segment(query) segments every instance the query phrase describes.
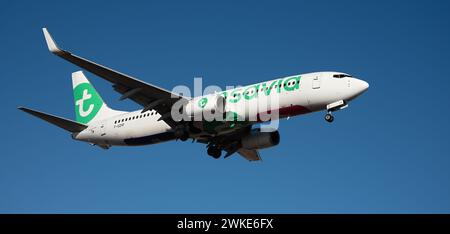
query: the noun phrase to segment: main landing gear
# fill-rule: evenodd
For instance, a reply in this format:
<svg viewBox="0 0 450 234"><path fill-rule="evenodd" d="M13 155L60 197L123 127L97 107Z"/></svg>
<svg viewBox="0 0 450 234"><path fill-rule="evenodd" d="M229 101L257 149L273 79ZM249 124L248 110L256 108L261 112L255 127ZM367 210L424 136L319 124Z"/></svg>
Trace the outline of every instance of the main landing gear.
<svg viewBox="0 0 450 234"><path fill-rule="evenodd" d="M184 142L185 141L189 139L189 133L187 129L188 128L180 127L176 129L174 133L176 138Z"/></svg>
<svg viewBox="0 0 450 234"><path fill-rule="evenodd" d="M324 117L327 122L332 123L334 121L334 117L331 113L331 112L328 113L324 116L326 117Z"/></svg>
<svg viewBox="0 0 450 234"><path fill-rule="evenodd" d="M189 138L189 136L188 135L184 135L179 138L179 139L184 142L188 140Z"/></svg>
<svg viewBox="0 0 450 234"><path fill-rule="evenodd" d="M209 146L207 150L208 155L209 155L214 158L217 159L221 157L222 151L218 148L215 146Z"/></svg>

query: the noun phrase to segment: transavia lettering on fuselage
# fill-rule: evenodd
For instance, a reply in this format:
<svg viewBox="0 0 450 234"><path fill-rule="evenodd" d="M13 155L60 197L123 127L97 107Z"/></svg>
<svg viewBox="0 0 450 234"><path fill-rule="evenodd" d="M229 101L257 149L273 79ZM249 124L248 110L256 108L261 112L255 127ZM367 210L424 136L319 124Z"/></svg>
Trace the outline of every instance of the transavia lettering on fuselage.
<svg viewBox="0 0 450 234"><path fill-rule="evenodd" d="M231 90L224 91L218 94L223 96L228 102L233 103L238 103L241 99L247 100L251 100L259 95L263 95L268 96L275 92L280 93L284 91L290 92L299 89L301 76L292 76L294 77L289 77L281 79L274 80L269 82L262 83L240 88L238 88Z"/></svg>

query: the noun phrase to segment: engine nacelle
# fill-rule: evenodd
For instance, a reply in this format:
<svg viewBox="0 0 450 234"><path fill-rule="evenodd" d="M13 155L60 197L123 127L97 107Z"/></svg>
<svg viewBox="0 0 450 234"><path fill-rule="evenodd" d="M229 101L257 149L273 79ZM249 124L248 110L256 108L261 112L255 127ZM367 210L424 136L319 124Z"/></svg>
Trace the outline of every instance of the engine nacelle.
<svg viewBox="0 0 450 234"><path fill-rule="evenodd" d="M241 142L242 143L242 147L248 149L262 149L272 147L278 145L280 141L280 136L278 131L270 132L262 132L259 130L257 130L244 137Z"/></svg>
<svg viewBox="0 0 450 234"><path fill-rule="evenodd" d="M186 106L186 114L189 116L198 116L202 114L203 113L214 114L218 113L223 114L225 111L225 99L223 96L217 95L207 95L209 96L205 96L197 97L191 100Z"/></svg>

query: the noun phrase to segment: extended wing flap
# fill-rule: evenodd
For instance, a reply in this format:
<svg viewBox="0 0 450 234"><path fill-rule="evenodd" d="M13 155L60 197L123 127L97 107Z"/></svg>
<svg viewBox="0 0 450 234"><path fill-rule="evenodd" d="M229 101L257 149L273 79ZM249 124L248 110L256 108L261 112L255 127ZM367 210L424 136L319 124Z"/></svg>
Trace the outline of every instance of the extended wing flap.
<svg viewBox="0 0 450 234"><path fill-rule="evenodd" d="M66 130L73 133L76 132L80 132L86 128L87 128L87 126L83 124L81 124L71 120L56 116L42 112L23 107L19 107L17 108L25 112L41 119L50 123Z"/></svg>
<svg viewBox="0 0 450 234"><path fill-rule="evenodd" d="M256 150L251 150L242 148L237 151L241 156L250 161L260 161L261 159L261 158L258 151Z"/></svg>

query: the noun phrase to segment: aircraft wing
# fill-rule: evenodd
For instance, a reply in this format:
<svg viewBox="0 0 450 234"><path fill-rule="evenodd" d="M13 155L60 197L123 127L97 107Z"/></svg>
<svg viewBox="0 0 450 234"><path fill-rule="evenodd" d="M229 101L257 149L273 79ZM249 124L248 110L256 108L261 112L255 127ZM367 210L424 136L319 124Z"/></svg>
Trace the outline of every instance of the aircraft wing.
<svg viewBox="0 0 450 234"><path fill-rule="evenodd" d="M78 132L80 132L86 128L87 128L87 126L83 124L78 123L68 119L63 118L49 114L42 112L23 107L19 107L17 108L25 112L41 119L50 123L66 130L73 133Z"/></svg>
<svg viewBox="0 0 450 234"><path fill-rule="evenodd" d="M114 90L122 94L120 100L129 98L140 105L144 107L143 112L153 109L157 110L162 115L170 113L172 105L177 101L181 99L189 100L183 97L169 91L151 84L144 82L132 77L86 59L73 54L72 53L59 48L46 28L42 28L48 48L52 53L86 70L112 83ZM170 126L177 124L170 118L165 120Z"/></svg>

